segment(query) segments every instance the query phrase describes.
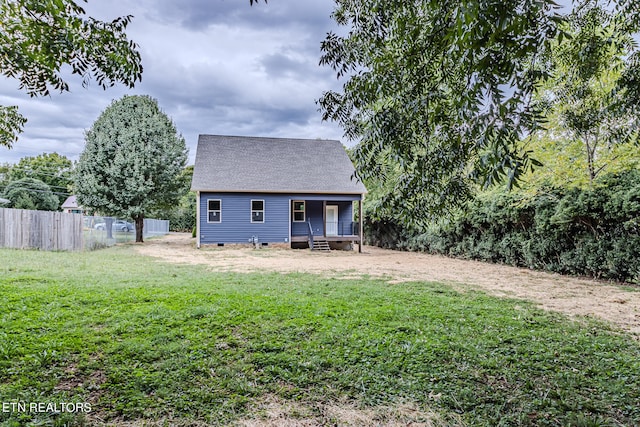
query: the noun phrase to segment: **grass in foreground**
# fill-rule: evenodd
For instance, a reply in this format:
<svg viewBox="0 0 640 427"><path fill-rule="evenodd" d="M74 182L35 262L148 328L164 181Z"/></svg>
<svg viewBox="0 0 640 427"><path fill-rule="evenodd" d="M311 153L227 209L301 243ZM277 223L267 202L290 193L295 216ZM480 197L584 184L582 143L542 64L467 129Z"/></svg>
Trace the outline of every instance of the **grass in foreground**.
<svg viewBox="0 0 640 427"><path fill-rule="evenodd" d="M444 285L427 283L388 284L379 280L333 280L311 275L216 274L196 266L177 266L160 263L135 254L130 247L118 247L90 253L52 253L0 250L0 402L89 402L91 414L0 412L0 425L77 425L116 424L126 420L157 422L161 425L192 425L198 422L222 425L265 415L253 412L268 398L303 406L306 411L292 410L291 416L318 417L329 424L341 422L320 413L322 406L340 402L356 408L390 408L409 405L441 414L440 423L476 425L556 425L611 426L640 424L640 347L631 339L595 322L573 322L560 315L543 312L526 303L489 297L479 292L459 293Z"/></svg>

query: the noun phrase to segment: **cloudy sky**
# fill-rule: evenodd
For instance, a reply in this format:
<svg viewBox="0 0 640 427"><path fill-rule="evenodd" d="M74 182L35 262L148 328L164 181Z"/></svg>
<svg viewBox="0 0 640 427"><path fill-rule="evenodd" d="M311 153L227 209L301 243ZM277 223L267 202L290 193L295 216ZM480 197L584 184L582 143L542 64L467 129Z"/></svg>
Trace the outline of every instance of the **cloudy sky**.
<svg viewBox="0 0 640 427"><path fill-rule="evenodd" d="M199 133L286 137L342 139L342 131L335 124L322 122L315 102L325 90L339 88L339 83L331 69L319 66L320 44L327 32L336 29L330 17L333 6L333 0L274 0L249 7L249 0L139 0L135 2L127 0L90 0L85 9L89 15L106 21L129 13L135 17L126 34L140 46L144 69L142 82L132 89L117 86L103 91L95 83L84 89L78 79L70 78L71 93L53 93L50 97L30 98L20 91L15 80L0 78L0 105L17 105L28 120L24 132L12 150L0 147L0 162L17 162L21 157L56 151L76 161L84 145L84 133L111 102L125 94L147 94L157 99L160 106L175 123L178 130L185 138L190 151L190 164L194 161L196 140Z"/></svg>

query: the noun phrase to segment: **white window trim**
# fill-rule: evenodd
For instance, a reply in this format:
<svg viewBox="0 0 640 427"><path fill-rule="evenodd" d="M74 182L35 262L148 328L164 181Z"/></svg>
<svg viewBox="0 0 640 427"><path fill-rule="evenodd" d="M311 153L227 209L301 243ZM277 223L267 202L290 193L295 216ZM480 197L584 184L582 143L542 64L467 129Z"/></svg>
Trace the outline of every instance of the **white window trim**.
<svg viewBox="0 0 640 427"><path fill-rule="evenodd" d="M293 222L306 222L306 201L302 200L293 200L292 208L293 210ZM303 203L304 208L300 211L301 210L295 210L295 202L299 202ZM295 217L296 212L302 212L303 214L303 219L301 220L296 220Z"/></svg>
<svg viewBox="0 0 640 427"><path fill-rule="evenodd" d="M208 199L207 202L207 223L215 224L222 223L222 199ZM219 211L217 210L210 210L209 207L209 202L212 201L218 201L220 206L220 207ZM211 212L219 212L219 215L220 220L218 221L210 221L209 218L209 213Z"/></svg>
<svg viewBox="0 0 640 427"><path fill-rule="evenodd" d="M253 223L257 224L261 224L266 222L265 215L266 207L265 200L263 199L252 199L250 202L250 222ZM253 210L253 202L262 202L263 209L261 210ZM262 221L254 221L254 212L262 212Z"/></svg>

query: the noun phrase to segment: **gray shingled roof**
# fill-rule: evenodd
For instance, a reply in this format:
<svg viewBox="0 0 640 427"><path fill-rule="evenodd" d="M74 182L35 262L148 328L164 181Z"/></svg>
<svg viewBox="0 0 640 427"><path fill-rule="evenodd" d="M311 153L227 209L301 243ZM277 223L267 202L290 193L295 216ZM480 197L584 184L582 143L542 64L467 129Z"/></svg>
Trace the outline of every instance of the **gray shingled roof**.
<svg viewBox="0 0 640 427"><path fill-rule="evenodd" d="M69 196L62 205L61 208L79 208L75 194L71 196Z"/></svg>
<svg viewBox="0 0 640 427"><path fill-rule="evenodd" d="M238 192L318 193L349 194L366 194L365 186L353 176L354 168L340 141L322 140L207 135L199 135L192 185L193 191Z"/></svg>

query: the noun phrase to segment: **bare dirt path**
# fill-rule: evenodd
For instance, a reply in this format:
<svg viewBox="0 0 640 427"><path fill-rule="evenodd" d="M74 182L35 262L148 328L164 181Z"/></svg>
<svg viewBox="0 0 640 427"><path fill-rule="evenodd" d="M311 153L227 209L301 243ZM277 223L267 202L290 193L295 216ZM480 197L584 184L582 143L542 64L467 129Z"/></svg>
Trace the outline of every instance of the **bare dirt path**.
<svg viewBox="0 0 640 427"><path fill-rule="evenodd" d="M420 253L401 252L365 246L362 254L352 251L313 252L306 250L265 249L204 247L198 250L189 234L173 233L165 237L150 240L135 248L139 253L176 263L203 264L217 271L252 272L266 271L287 272L305 272L340 277L359 277L365 275L388 278L395 283L418 280L470 285L484 290L496 296L520 298L534 302L546 309L573 315L590 316L606 320L631 333L640 340L640 289L629 289L613 284L580 278L570 277L501 265L456 259Z"/></svg>

